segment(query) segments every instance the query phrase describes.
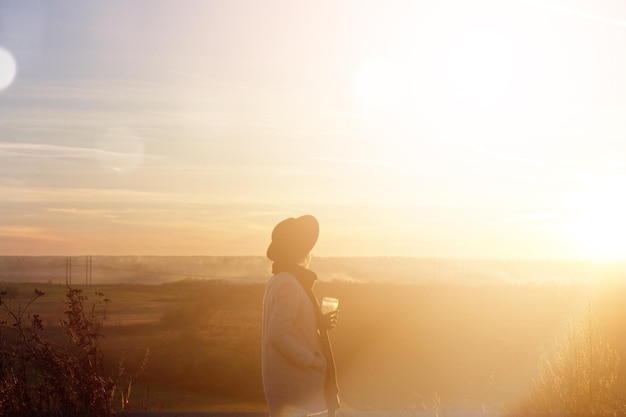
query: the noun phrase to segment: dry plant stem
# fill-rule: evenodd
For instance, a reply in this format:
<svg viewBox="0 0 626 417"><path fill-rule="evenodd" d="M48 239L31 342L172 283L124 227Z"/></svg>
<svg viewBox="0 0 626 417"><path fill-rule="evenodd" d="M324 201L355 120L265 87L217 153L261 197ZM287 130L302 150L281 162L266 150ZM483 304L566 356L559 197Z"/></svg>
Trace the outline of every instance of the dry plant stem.
<svg viewBox="0 0 626 417"><path fill-rule="evenodd" d="M112 396L115 390L115 383L106 374L103 363L103 355L100 343L102 322L105 316L108 300L103 298L103 294L96 294L98 298L89 311L85 309L86 296L80 290L67 287L65 317L61 322L68 343L58 344L42 338L43 322L36 313L28 324L24 319L35 301L45 294L36 289L24 308L14 308L6 299L4 294L0 294L0 308L7 318L0 323L0 353L2 360L0 364L0 411L3 415L26 416L48 413L67 416L110 416L112 409Z"/></svg>
<svg viewBox="0 0 626 417"><path fill-rule="evenodd" d="M540 363L539 375L533 382L534 388L530 398L530 408L534 414L548 416L554 415L581 416L608 416L624 410L624 406L617 398L614 391L619 367L619 357L603 336L589 309L585 325L576 325L572 320L568 325L565 335L558 345L555 356L551 359L545 354Z"/></svg>

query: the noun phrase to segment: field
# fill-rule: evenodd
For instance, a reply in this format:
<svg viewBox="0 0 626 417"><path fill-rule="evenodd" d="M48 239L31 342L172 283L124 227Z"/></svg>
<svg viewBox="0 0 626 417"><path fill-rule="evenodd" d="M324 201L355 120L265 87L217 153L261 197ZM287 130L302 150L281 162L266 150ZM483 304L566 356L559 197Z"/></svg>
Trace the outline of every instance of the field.
<svg viewBox="0 0 626 417"><path fill-rule="evenodd" d="M583 321L590 310L610 343L622 358L626 357L626 337L623 332L623 319L626 315L622 294L625 288L618 284L505 284L465 285L433 282L412 284L406 283L356 282L321 279L314 287L318 297L328 295L340 298L340 322L331 336L335 352L343 401L346 409L367 410L513 410L526 399L542 354L552 354L555 340L562 334L569 320ZM132 384L130 408L157 410L264 410L260 370L260 326L264 282L251 280L184 279L156 285L106 284L89 286L77 285L89 298L88 303L95 299L95 292L100 292L113 301L107 306L103 344L110 372L115 376L121 361L129 374L139 369L149 348L148 365ZM58 324L63 314L65 284L0 283L15 306L22 305L36 287L46 293L31 307L32 313L42 315L47 335L58 338ZM617 392L626 392L626 372L622 366L618 373ZM127 380L120 378L118 388L127 387Z"/></svg>

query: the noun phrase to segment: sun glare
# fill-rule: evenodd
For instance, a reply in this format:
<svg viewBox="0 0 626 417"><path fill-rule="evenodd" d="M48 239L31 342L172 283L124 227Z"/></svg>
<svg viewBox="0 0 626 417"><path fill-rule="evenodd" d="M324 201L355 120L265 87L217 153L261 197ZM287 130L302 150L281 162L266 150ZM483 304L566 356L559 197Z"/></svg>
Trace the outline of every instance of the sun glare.
<svg viewBox="0 0 626 417"><path fill-rule="evenodd" d="M451 80L457 96L464 101L474 104L488 104L495 103L505 100L517 72L518 60L516 49L510 40L501 33L479 27L473 27L460 34L450 47L445 58L445 68L444 72Z"/></svg>
<svg viewBox="0 0 626 417"><path fill-rule="evenodd" d="M613 185L588 192L580 196L575 203L576 210L571 225L571 230L582 252L582 256L598 259L626 259L626 195L622 193L624 186Z"/></svg>
<svg viewBox="0 0 626 417"><path fill-rule="evenodd" d="M378 108L386 108L399 103L404 97L408 88L408 75L406 69L398 63L384 57L377 57L366 60L359 66L354 76L352 85L354 94L363 102L368 105Z"/></svg>

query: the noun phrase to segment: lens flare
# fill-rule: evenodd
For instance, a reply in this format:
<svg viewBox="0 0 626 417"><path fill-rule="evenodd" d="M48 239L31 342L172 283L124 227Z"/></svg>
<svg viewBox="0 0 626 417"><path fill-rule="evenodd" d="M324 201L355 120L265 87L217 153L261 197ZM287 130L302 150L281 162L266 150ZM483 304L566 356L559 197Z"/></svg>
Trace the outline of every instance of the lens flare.
<svg viewBox="0 0 626 417"><path fill-rule="evenodd" d="M364 62L359 66L354 76L352 85L355 96L365 103L373 107L380 108L386 108L399 103L405 96L408 86L408 77L407 72L402 65L389 59L382 57L375 57Z"/></svg>
<svg viewBox="0 0 626 417"><path fill-rule="evenodd" d="M1 47L0 48L0 91L1 91L9 87L13 82L17 73L17 65L15 60L11 53L7 50Z"/></svg>

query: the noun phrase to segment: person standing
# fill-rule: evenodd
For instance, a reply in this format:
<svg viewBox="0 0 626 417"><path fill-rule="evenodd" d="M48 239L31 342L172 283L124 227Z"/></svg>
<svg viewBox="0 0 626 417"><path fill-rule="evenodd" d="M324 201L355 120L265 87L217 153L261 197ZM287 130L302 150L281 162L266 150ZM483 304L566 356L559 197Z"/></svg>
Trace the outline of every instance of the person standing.
<svg viewBox="0 0 626 417"><path fill-rule="evenodd" d="M311 252L319 237L319 225L315 216L305 215L297 218L288 218L277 224L273 230L267 256L272 262L272 277L267 281L263 303L262 348L262 364L263 386L270 417L299 417L326 412L332 417L339 406L338 392L335 365L327 331L335 327L337 320L337 311L323 315L312 288L318 275L308 268L311 258Z"/></svg>

